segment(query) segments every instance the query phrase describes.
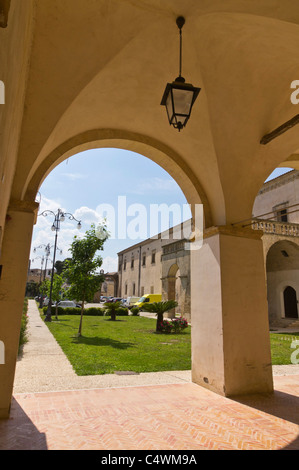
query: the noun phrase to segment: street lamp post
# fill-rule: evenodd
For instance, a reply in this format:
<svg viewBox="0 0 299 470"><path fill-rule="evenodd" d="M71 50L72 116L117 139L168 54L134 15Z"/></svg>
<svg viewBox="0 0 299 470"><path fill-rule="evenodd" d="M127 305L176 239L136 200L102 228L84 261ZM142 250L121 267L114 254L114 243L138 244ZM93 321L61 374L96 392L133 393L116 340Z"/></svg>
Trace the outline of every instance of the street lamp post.
<svg viewBox="0 0 299 470"><path fill-rule="evenodd" d="M54 216L54 221L52 225L51 230L55 232L55 236L54 249L52 265L51 279L50 290L49 301L45 318L45 322L51 322L52 318L51 317L52 297L52 293L54 273L54 268L56 256L57 244L58 233L60 229L60 223L64 221L67 216L70 220L74 220L78 222L77 227L79 230L81 227L81 221L78 221L71 213L66 213L59 208L56 214L52 210L47 210L43 211L40 215L46 216L50 215L50 214Z"/></svg>
<svg viewBox="0 0 299 470"><path fill-rule="evenodd" d="M43 281L45 280L46 276L47 269L47 265L51 250L51 247L52 249L54 245L50 245L50 243L46 244L48 245L43 244L39 245L40 246L34 248L33 252L35 253L37 249L42 249L44 246L46 256L45 263L45 268L43 277ZM56 250L60 252L60 254L62 254L62 250L58 247L56 247Z"/></svg>
<svg viewBox="0 0 299 470"><path fill-rule="evenodd" d="M34 248L33 252L36 253L37 250L40 249L44 248L46 257L45 262L45 268L43 276L43 281L45 281L47 269L48 260L50 255L51 249L53 246L54 245L51 246L49 242L47 245L43 244L39 245L39 246ZM42 308L43 306L43 289L40 293L39 300L39 308ZM44 254L42 257L42 265L43 267L44 258ZM57 247L56 249L62 254L62 250L61 250ZM41 285L41 281L42 273L41 271L40 279L40 283Z"/></svg>

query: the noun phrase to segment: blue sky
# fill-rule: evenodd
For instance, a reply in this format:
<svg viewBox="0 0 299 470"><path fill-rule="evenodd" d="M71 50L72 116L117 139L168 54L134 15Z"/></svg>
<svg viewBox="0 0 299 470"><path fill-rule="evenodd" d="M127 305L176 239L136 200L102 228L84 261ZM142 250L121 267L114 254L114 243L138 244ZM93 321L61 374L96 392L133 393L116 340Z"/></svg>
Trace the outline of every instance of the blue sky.
<svg viewBox="0 0 299 470"><path fill-rule="evenodd" d="M115 220L122 215L124 211L118 209L119 196L122 196L122 203L134 210L134 204L142 204L149 215L149 204L178 204L181 208L181 220L186 220L190 215L189 211L183 214L183 208L187 203L186 199L180 188L167 172L148 158L129 151L109 148L90 150L73 156L56 167L43 182L37 198L40 202L40 212L49 209L56 213L59 208L74 215L77 219L82 220L82 231L78 231L74 222L67 219L61 225L61 230L58 236L58 247L64 251L61 256L58 251L56 259L63 259L69 256L68 249L75 235L83 236L92 223L98 224L102 219L103 204L108 204L115 209ZM40 261L39 257L43 255L43 249L32 250L43 244L54 244L54 234L51 230L53 216L44 217L40 215L33 231L30 259L32 268L40 268ZM117 270L117 252L139 242L140 239L119 239L116 226L116 235L106 242L102 256L104 261L102 266L106 272ZM141 227L136 227L136 231L144 235L143 239L151 236L149 225ZM277 169L269 178L275 177L291 169ZM113 216L108 221L108 229L113 232ZM131 217L127 217L127 222L135 219L132 212ZM163 227L159 226L158 233Z"/></svg>

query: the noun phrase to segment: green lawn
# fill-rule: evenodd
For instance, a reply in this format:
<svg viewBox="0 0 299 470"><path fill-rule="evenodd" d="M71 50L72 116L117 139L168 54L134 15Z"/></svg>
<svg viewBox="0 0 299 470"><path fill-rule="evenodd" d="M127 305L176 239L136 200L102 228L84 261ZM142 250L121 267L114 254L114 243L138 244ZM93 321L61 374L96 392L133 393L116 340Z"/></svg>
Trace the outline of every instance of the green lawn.
<svg viewBox="0 0 299 470"><path fill-rule="evenodd" d="M156 334L156 319L134 316L117 317L117 321L113 322L107 317L84 316L82 334L80 338L76 337L80 316L65 315L60 317L56 322L54 317L51 323L46 323L49 328L71 363L77 375L92 375L107 374L119 371L150 372L173 370L191 370L191 350L190 327L178 334Z"/></svg>
<svg viewBox="0 0 299 470"><path fill-rule="evenodd" d="M280 365L291 364L291 355L299 346L296 346L296 348L291 348L292 341L299 340L299 333L290 334L278 333L271 333L270 336L271 343L272 363L274 365ZM299 359L299 354L298 357Z"/></svg>
<svg viewBox="0 0 299 470"><path fill-rule="evenodd" d="M119 371L150 372L173 370L191 370L191 326L179 334L155 334L156 320L147 318L135 316L117 317L117 321L113 322L107 317L85 316L83 320L83 337L76 338L80 316L65 315L60 317L57 322L54 317L51 323L46 323L49 328L71 363L77 375L96 375L112 373ZM271 349L273 365L280 364L291 364L291 354L296 350L291 348L292 341L299 338L299 332L291 335L270 333Z"/></svg>

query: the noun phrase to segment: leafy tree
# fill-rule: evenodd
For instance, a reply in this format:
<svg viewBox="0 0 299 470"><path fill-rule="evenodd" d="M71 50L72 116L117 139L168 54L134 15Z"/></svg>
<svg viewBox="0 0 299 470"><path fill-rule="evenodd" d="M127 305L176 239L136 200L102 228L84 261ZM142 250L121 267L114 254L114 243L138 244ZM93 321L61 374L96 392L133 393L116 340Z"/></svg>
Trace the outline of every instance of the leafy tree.
<svg viewBox="0 0 299 470"><path fill-rule="evenodd" d="M39 291L39 285L37 282L31 281L33 282L27 282L26 286L26 290L25 295L28 297L34 297L38 295Z"/></svg>
<svg viewBox="0 0 299 470"><path fill-rule="evenodd" d="M116 319L116 312L118 308L122 307L122 303L118 301L119 302L108 302L104 304L105 311L107 311L104 313L110 314L111 318L111 321L115 321Z"/></svg>
<svg viewBox="0 0 299 470"><path fill-rule="evenodd" d="M48 297L50 290L50 280L48 279L44 279L40 286L40 303L39 308L42 308L43 304L43 300L45 295L47 295Z"/></svg>
<svg viewBox="0 0 299 470"><path fill-rule="evenodd" d="M104 280L104 275L98 273L98 270L102 264L102 258L95 255L99 250L103 250L104 243L109 235L106 226L102 226L96 230L93 224L90 230L86 231L84 238L79 239L76 235L70 249L72 257L67 261L65 271L63 272L64 276L68 281L70 285L68 295L72 298L82 302L81 313L78 336L82 336L82 325L84 310L84 303L92 301L95 294ZM99 237L99 229L101 233Z"/></svg>
<svg viewBox="0 0 299 470"><path fill-rule="evenodd" d="M55 262L55 266L56 272L58 275L62 275L63 272L66 267L67 263L70 258L66 258L65 260L61 261L62 260L58 260Z"/></svg>
<svg viewBox="0 0 299 470"><path fill-rule="evenodd" d="M177 307L178 303L176 301L172 300L168 300L166 301L156 302L145 304L142 306L142 310L146 311L147 312L156 313L157 316L156 331L157 332L161 331L161 324L163 321L163 317L164 313L176 307Z"/></svg>

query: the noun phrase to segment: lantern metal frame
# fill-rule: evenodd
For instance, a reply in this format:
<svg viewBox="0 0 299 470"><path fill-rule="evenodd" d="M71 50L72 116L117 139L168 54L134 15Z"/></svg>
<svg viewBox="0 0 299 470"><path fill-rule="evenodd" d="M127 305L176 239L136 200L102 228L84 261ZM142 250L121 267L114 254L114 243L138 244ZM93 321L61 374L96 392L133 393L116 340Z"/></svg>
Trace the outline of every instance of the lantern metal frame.
<svg viewBox="0 0 299 470"><path fill-rule="evenodd" d="M171 83L167 83L161 102L161 105L166 107L169 124L180 131L184 127L185 127L190 117L193 106L196 99L198 95L202 88L195 87L190 83L185 83L185 78L181 76L182 64L182 28L185 23L185 18L181 16L177 18L176 23L179 29L180 35L180 43L179 66L179 76ZM179 90L184 92L188 92L193 94L191 101L188 105L189 107L188 112L184 113L175 111L177 104L175 101L174 90ZM171 111L169 113L168 101L170 97Z"/></svg>

